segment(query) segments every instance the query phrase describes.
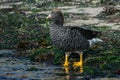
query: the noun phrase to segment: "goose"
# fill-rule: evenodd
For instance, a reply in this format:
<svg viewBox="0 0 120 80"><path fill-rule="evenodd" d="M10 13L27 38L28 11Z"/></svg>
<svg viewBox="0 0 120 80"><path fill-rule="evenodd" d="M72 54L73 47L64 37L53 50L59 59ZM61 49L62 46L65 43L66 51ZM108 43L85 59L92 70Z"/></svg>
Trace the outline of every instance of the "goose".
<svg viewBox="0 0 120 80"><path fill-rule="evenodd" d="M96 38L98 34L100 34L102 33L98 31L94 31L87 29L76 26L66 26L62 25L64 24L64 17L62 11L59 9L53 9L50 14L45 18L53 20L52 21L52 23L50 25L50 37L52 42L52 46L53 45L62 50L65 52L65 60L63 66L67 67L68 65L69 67L69 61L68 59L71 53L76 52L74 53L79 53L80 59L80 61L79 62L75 62L74 61L73 66L78 66L82 68L83 64L83 54L84 50L88 49L89 48L93 45L98 42L103 42L103 40L98 38Z"/></svg>

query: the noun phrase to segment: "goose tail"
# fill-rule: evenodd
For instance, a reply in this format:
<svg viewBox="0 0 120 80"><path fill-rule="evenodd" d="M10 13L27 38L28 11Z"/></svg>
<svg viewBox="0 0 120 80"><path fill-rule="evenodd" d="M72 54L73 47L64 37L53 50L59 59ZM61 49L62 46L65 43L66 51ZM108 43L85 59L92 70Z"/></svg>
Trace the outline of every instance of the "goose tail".
<svg viewBox="0 0 120 80"><path fill-rule="evenodd" d="M89 40L88 40L90 47L94 45L94 44L99 42L103 42L103 40L98 38L94 38Z"/></svg>

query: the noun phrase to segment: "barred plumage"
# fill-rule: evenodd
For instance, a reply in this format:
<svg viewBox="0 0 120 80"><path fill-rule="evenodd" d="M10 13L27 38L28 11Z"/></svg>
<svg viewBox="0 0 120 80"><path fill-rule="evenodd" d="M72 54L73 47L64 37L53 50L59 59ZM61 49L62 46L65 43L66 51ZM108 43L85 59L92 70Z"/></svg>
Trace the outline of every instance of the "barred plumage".
<svg viewBox="0 0 120 80"><path fill-rule="evenodd" d="M52 42L52 44L64 51L66 52L77 51L82 51L89 48L90 44L89 46L89 42L88 40L93 38L96 37L97 34L100 34L100 32L89 30L75 26L74 27L68 26L63 26L64 18L62 13L61 10L57 9L55 9L50 13L52 14L48 16L51 17L52 17L53 22L50 27L50 35Z"/></svg>
<svg viewBox="0 0 120 80"><path fill-rule="evenodd" d="M51 35L52 44L56 46L62 50L66 52L79 51L84 50L88 48L89 48L89 42L88 41L78 30L67 27L57 26L59 25L52 24L50 28L50 37Z"/></svg>
<svg viewBox="0 0 120 80"><path fill-rule="evenodd" d="M62 13L61 10L57 9L54 9L51 13L47 18L51 18L53 21L53 22L50 27L50 35L52 42L52 44L59 48L60 49L66 52L65 55L65 61L64 66L68 66L69 65L68 58L70 54L70 52L79 52L80 57L80 61L78 62L74 62L73 66L80 66L82 70L80 71L83 72L82 65L83 61L82 63L82 51L89 48L90 46L96 42L100 42L103 41L97 38L95 40L95 37L99 34L101 34L101 32L100 32L89 30L83 28L72 26L74 27L68 26L70 27L64 26L63 27L64 18ZM68 69L66 69L67 71L68 73ZM94 40L91 40L92 39Z"/></svg>

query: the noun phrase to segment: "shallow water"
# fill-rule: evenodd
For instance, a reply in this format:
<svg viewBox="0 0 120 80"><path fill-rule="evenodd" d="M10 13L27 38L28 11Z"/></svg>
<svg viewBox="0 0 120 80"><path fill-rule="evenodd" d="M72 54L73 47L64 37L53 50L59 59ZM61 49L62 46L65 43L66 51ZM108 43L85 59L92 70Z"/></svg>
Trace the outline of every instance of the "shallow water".
<svg viewBox="0 0 120 80"><path fill-rule="evenodd" d="M10 56L14 54L14 50L0 50L0 54L3 56L0 56L0 80L24 80L22 79L29 80L35 79L40 80L79 80L84 78L88 78L88 80L89 80L89 77L85 77L81 76L81 73L75 71L71 68L65 67L67 68L65 68L60 65L59 66L57 65L52 65L48 63L41 63L33 62L28 59L24 58L20 58L12 56ZM69 72L64 70L68 70L66 69L70 69ZM9 54L9 56L5 56L7 55Z"/></svg>
<svg viewBox="0 0 120 80"><path fill-rule="evenodd" d="M74 69L70 67L68 68L67 66L66 68L61 66L61 65L59 66L53 65L46 63L38 63L30 61L29 59L23 58L14 57L9 55L10 56L1 56L0 59L0 80L120 80L117 78L97 78L93 79L89 76L83 76L79 71L79 69ZM15 50L0 50L0 54L4 55L9 54L13 54L13 51Z"/></svg>
<svg viewBox="0 0 120 80"><path fill-rule="evenodd" d="M12 55L14 50L0 50L0 54L2 55L0 58L0 80L7 80L5 79L11 80L16 79L14 80L29 79L27 80L33 79L48 80L63 80L67 78L68 77L68 73L67 75L63 67L61 66L57 66L49 64L44 63L40 63L32 62L28 59L21 58L10 56ZM7 55L9 54L9 56L5 56Z"/></svg>
<svg viewBox="0 0 120 80"><path fill-rule="evenodd" d="M30 60L27 60L27 59L18 59L13 57L2 57L0 58L0 78L2 78L0 79L1 80L1 79L12 79L15 78L15 79L42 79L42 80L64 80L66 79L69 80L69 78L71 78L71 76L73 76L72 78L74 78L75 77L75 75L73 76L73 74L72 75L71 74L70 75L65 72L64 68L62 66L49 65L50 64L42 63L42 64L41 63L35 63L30 61ZM35 68L35 70L34 69L32 70L32 68ZM79 74L77 74L77 77ZM83 78L79 76L80 78ZM72 73L74 73L72 72ZM31 69L31 70L30 69ZM71 76L70 75L71 75Z"/></svg>

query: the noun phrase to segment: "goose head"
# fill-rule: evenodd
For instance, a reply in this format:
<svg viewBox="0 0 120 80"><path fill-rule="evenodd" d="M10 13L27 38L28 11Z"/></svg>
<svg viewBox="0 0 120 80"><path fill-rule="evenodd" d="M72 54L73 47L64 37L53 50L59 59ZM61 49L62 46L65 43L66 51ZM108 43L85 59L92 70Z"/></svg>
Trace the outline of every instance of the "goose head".
<svg viewBox="0 0 120 80"><path fill-rule="evenodd" d="M49 15L48 14L47 19L49 19L53 20L53 24L55 24L59 26L63 26L64 21L64 17L62 11L59 9L53 9Z"/></svg>

